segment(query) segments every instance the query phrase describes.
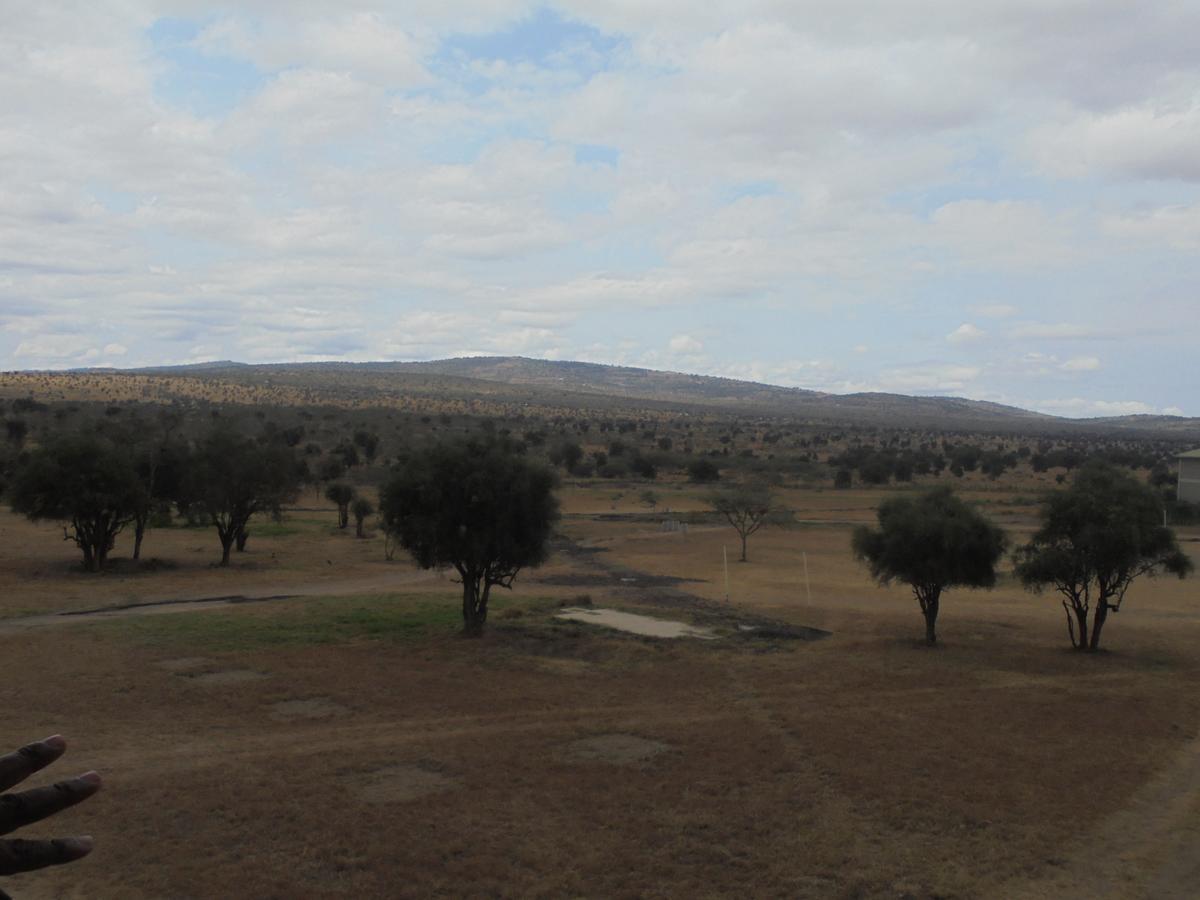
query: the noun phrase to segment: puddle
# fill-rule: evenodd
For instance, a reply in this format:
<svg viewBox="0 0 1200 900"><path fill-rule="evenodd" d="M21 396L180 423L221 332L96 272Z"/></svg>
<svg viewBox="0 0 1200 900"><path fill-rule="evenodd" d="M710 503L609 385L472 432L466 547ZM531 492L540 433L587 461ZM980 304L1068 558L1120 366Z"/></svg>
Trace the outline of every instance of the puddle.
<svg viewBox="0 0 1200 900"><path fill-rule="evenodd" d="M408 802L434 794L456 789L459 785L455 780L432 770L416 765L394 765L377 770L355 780L360 798L369 803Z"/></svg>
<svg viewBox="0 0 1200 900"><path fill-rule="evenodd" d="M264 679L268 676L263 673L251 670L225 670L184 676L194 683L209 686L219 686L241 684Z"/></svg>
<svg viewBox="0 0 1200 900"><path fill-rule="evenodd" d="M557 618L603 626L643 636L665 638L692 637L702 639L713 639L717 636L711 629L692 626L682 622L662 619L610 609L570 607L563 610L557 614Z"/></svg>
<svg viewBox="0 0 1200 900"><path fill-rule="evenodd" d="M630 765L646 761L667 751L670 747L662 742L648 739L629 734L614 733L590 737L572 743L568 748L568 756L574 761L601 762L622 765Z"/></svg>
<svg viewBox="0 0 1200 900"><path fill-rule="evenodd" d="M345 714L349 711L343 706L326 698L315 698L311 699L283 701L273 704L269 715L273 720L286 721L301 719L325 719Z"/></svg>

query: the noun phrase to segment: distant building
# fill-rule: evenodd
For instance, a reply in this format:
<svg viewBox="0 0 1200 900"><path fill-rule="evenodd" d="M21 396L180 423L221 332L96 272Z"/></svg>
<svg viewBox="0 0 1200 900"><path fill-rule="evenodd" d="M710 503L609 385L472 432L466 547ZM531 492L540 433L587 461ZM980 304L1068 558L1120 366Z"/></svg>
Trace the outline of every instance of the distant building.
<svg viewBox="0 0 1200 900"><path fill-rule="evenodd" d="M1184 453L1179 455L1179 473L1177 495L1179 500L1189 502L1200 503L1200 449Z"/></svg>

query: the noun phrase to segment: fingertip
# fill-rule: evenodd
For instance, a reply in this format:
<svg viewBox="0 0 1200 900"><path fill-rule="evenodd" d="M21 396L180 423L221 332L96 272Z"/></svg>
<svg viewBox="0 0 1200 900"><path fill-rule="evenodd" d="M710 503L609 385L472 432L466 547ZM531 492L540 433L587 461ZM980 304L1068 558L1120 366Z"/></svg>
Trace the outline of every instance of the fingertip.
<svg viewBox="0 0 1200 900"><path fill-rule="evenodd" d="M95 789L99 789L103 783L100 774L94 770L90 770L77 777L77 781Z"/></svg>
<svg viewBox="0 0 1200 900"><path fill-rule="evenodd" d="M48 749L57 752L65 751L66 747L66 742L64 738L61 734L56 734L43 739L39 743Z"/></svg>
<svg viewBox="0 0 1200 900"><path fill-rule="evenodd" d="M71 859L79 859L91 853L94 848L94 838L90 835L66 838L61 841L64 849Z"/></svg>

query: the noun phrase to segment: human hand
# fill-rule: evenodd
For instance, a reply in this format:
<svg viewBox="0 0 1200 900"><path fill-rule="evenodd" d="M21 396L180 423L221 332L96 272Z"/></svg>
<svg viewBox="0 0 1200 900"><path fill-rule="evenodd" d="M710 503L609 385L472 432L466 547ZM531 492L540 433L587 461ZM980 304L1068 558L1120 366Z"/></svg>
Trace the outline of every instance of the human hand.
<svg viewBox="0 0 1200 900"><path fill-rule="evenodd" d="M94 794L100 788L101 778L96 772L88 772L83 775L47 786L0 796L0 835L5 835L81 802ZM0 877L74 861L90 853L93 845L91 837L72 837L46 840L0 839ZM66 751L66 744L62 736L56 735L23 747L0 758L0 791L6 791L57 760ZM9 897L0 889L0 900L5 900Z"/></svg>

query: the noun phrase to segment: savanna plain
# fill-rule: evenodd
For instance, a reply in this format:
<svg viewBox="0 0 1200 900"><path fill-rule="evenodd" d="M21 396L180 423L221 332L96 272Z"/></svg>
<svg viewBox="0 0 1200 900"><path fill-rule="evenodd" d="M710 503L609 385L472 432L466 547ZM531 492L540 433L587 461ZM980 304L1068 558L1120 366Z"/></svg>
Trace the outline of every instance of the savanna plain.
<svg viewBox="0 0 1200 900"><path fill-rule="evenodd" d="M647 500L643 484L565 477L552 557L497 597L483 638L459 636L461 591L448 572L419 570L400 550L388 561L378 527L358 539L312 486L274 518L254 521L246 551L222 568L213 529L176 524L151 530L140 564L130 561L130 533L120 534L107 572L86 573L59 526L0 511L0 647L6 674L0 685L8 745L62 731L71 748L52 773L99 769L106 787L96 798L43 824L43 833L94 833L98 849L86 861L7 880L15 898L559 896L652 897L1194 897L1200 880L1200 594L1195 580L1140 579L1107 628L1103 653L1072 652L1058 599L1024 591L1005 560L995 590L952 590L944 597L938 648L925 647L919 609L906 587L878 588L850 551L850 532L890 496L917 489L911 483L834 489L826 482L785 482L776 488L794 519L753 535L743 564L735 531L705 513L707 488L664 472ZM1038 491L1054 486L1053 473L1015 472L996 481L969 471L954 486L1019 543L1035 529ZM611 607L712 628L713 638L652 639L556 617L564 607ZM1177 528L1182 548L1200 565L1200 527Z"/></svg>

